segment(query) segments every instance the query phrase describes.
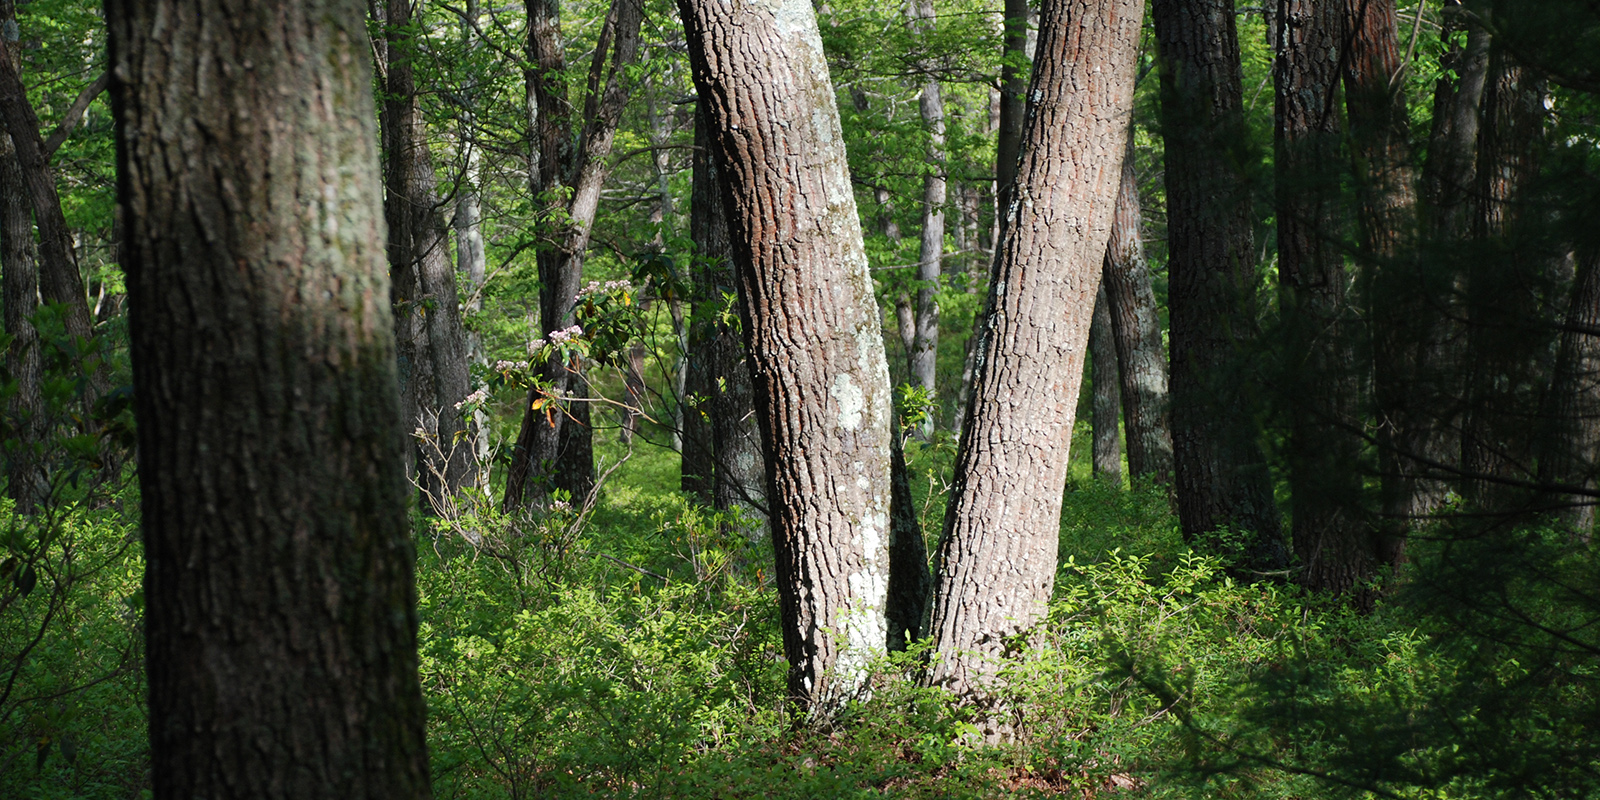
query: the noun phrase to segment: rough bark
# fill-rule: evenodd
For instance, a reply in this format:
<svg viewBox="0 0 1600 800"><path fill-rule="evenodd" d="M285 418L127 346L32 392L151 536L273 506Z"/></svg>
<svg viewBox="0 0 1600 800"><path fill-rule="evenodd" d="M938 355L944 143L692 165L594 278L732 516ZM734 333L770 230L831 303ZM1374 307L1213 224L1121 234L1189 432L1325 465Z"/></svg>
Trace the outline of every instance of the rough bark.
<svg viewBox="0 0 1600 800"><path fill-rule="evenodd" d="M1136 479L1146 477L1170 486L1173 474L1173 443L1168 418L1168 374L1160 318L1142 242L1142 218L1131 138L1123 162L1115 212L1103 266L1103 280L1119 368L1120 388L1129 473Z"/></svg>
<svg viewBox="0 0 1600 800"><path fill-rule="evenodd" d="M452 226L456 239L456 271L468 301L462 309L463 316L482 312L482 291L487 275L487 255L482 229L481 185L482 179L481 150L477 142L478 88L475 81L465 87L458 129L458 139L462 164L462 173ZM488 471L476 467L488 463L491 456L488 416L479 409L468 423L475 462L476 484L481 489L488 489ZM461 28L469 49L475 51L483 47L476 30L482 13L477 0L467 0ZM468 362L487 366L487 356L479 332L467 328L463 321Z"/></svg>
<svg viewBox="0 0 1600 800"><path fill-rule="evenodd" d="M1355 590L1375 575L1382 557L1361 506L1358 378L1346 293L1348 281L1343 254L1340 163L1342 128L1336 100L1345 9L1336 4L1299 0L1279 0L1275 84L1275 161L1281 343L1285 349L1279 389L1289 421L1288 456L1292 497L1293 540L1300 582L1312 589L1342 594Z"/></svg>
<svg viewBox="0 0 1600 800"><path fill-rule="evenodd" d="M1043 617L1055 577L1062 494L1092 312L1111 224L1132 99L1135 61L1143 12L1142 0L1053 0L1044 3L1015 194L1006 210L989 292L990 315L978 347L972 402L962 432L939 558L941 564L931 628L938 650L929 679L984 709L995 707L994 682L1015 636L1029 632ZM1006 736L1006 721L991 715L992 735Z"/></svg>
<svg viewBox="0 0 1600 800"><path fill-rule="evenodd" d="M385 261L371 59L362 6L347 1L253 2L107 2L117 134L119 187L138 425L152 785L156 797L429 798L423 695L417 677L415 604L392 325Z"/></svg>
<svg viewBox="0 0 1600 800"><path fill-rule="evenodd" d="M1120 377L1105 288L1103 283L1096 295L1089 339L1089 356L1091 361L1093 398L1091 423L1092 431L1092 470L1095 475L1115 485L1120 485L1122 480L1121 461L1122 451L1119 424L1121 402L1120 391Z"/></svg>
<svg viewBox="0 0 1600 800"><path fill-rule="evenodd" d="M14 500L16 513L32 514L48 488L40 460L40 449L45 433L44 406L41 392L42 360L39 338L31 320L38 307L38 265L32 212L25 182L10 136L0 125L0 282L3 286L4 331L13 338L6 354L6 373L17 386L5 410L8 439L4 447L5 472L8 496ZM9 29L16 23L15 6L10 0L0 0L0 29ZM14 47L9 53L15 70L19 54Z"/></svg>
<svg viewBox="0 0 1600 800"><path fill-rule="evenodd" d="M532 189L538 205L562 220L537 256L540 279L541 328L546 336L574 324L574 299L581 289L583 260L588 246L617 127L629 94L628 69L638 60L642 0L613 0L589 73L589 94L575 134L572 108L566 93L564 44L559 25L559 0L528 0L528 50L533 66L526 74L536 141L530 167ZM554 414L532 407L541 390L532 392L512 455L503 505L509 510L543 499L551 489L564 489L579 503L594 489L594 466L586 387L579 363L554 356L538 366L538 376L554 397L573 399Z"/></svg>
<svg viewBox="0 0 1600 800"><path fill-rule="evenodd" d="M876 301L868 270L834 95L811 4L806 0L765 0L733 5L707 0L680 1L699 96L709 121L713 154L725 187L734 263L768 469L768 493L790 696L817 716L831 716L864 685L866 663L884 649L890 510L890 430L893 411Z"/></svg>
<svg viewBox="0 0 1600 800"><path fill-rule="evenodd" d="M0 38L0 118L12 138L13 149L34 215L38 233L38 269L40 289L43 301L62 304L65 308L64 322L68 334L83 339L92 337L92 323L71 237L62 209L53 172L49 166L36 115L27 97L12 50L15 44Z"/></svg>
<svg viewBox="0 0 1600 800"><path fill-rule="evenodd" d="M1151 0L1158 44L1168 212L1172 417L1176 501L1185 539L1200 544L1222 529L1230 531L1225 545L1234 569L1250 574L1283 570L1289 559L1259 437L1255 401L1244 388L1255 382L1244 374L1243 353L1259 335L1254 299L1257 277L1250 218L1252 200L1245 170L1257 160L1243 119L1239 53L1232 0Z"/></svg>

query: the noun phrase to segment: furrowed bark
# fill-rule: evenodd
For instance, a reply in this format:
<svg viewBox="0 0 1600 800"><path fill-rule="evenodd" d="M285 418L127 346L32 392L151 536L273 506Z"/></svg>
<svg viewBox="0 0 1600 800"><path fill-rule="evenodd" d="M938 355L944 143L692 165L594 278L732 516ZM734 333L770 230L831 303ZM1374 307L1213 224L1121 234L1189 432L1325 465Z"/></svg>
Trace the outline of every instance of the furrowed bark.
<svg viewBox="0 0 1600 800"><path fill-rule="evenodd" d="M1251 150L1242 112L1239 53L1232 0L1151 0L1160 60L1162 128L1165 140L1168 205L1172 418L1177 508L1185 539L1201 544L1223 528L1231 532L1222 543L1235 570L1250 575L1280 571L1288 565L1288 553L1259 436L1254 400L1242 388L1253 382L1244 375L1243 352L1259 336L1254 297L1257 277L1250 219L1252 200L1245 168L1258 159Z"/></svg>
<svg viewBox="0 0 1600 800"><path fill-rule="evenodd" d="M416 649L417 622L390 303L369 44L362 5L344 0L169 0L107 2L126 274L138 433L152 785L156 797L386 799L431 797Z"/></svg>
<svg viewBox="0 0 1600 800"><path fill-rule="evenodd" d="M1044 3L1014 199L1008 205L991 281L989 317L978 350L972 401L962 433L939 558L940 567L931 631L937 643L930 679L983 710L990 738L1004 738L1010 731L994 690L1011 641L1029 632L1044 616L1056 569L1061 500L1091 318L1110 228L1129 122L1143 3L1139 0L1056 0Z"/></svg>
<svg viewBox="0 0 1600 800"><path fill-rule="evenodd" d="M1170 486L1173 473L1173 443L1168 418L1168 385L1167 358L1163 345L1160 318L1142 242L1142 219L1130 130L1130 137L1123 163L1114 216L1103 267L1103 278L1121 382L1120 388L1129 472L1136 479L1146 477Z"/></svg>
<svg viewBox="0 0 1600 800"><path fill-rule="evenodd" d="M734 262L768 468L768 499L774 542L789 694L818 718L829 718L864 687L866 663L884 650L890 508L890 429L893 411L881 333L833 91L809 0L759 0L734 6L711 0L680 0L695 80L708 119L716 165L724 180Z"/></svg>
<svg viewBox="0 0 1600 800"><path fill-rule="evenodd" d="M1091 362L1093 395L1092 414L1092 470L1095 475L1115 485L1121 485L1121 437L1119 429L1120 405L1120 378L1105 288L1103 283L1096 296L1090 333L1089 354Z"/></svg>

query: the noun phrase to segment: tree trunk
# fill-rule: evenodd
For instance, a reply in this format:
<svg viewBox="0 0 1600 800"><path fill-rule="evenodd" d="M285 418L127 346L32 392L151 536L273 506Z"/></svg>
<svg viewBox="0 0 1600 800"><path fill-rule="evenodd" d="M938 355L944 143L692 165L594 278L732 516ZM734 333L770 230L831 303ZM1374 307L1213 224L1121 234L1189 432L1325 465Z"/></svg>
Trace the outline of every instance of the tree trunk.
<svg viewBox="0 0 1600 800"><path fill-rule="evenodd" d="M1577 272L1561 337L1553 381L1547 397L1545 416L1549 427L1541 442L1542 450L1539 462L1539 476L1543 494L1541 506L1552 511L1556 519L1584 542L1592 539L1596 516L1597 465L1600 461L1600 255L1591 249L1585 253Z"/></svg>
<svg viewBox="0 0 1600 800"><path fill-rule="evenodd" d="M1549 280L1550 257L1535 242L1540 213L1528 207L1544 140L1545 82L1517 62L1504 48L1496 47L1491 55L1490 76L1485 95L1476 169L1478 206L1473 225L1475 256L1469 263L1466 281L1467 357L1466 408L1462 429L1461 463L1465 479L1462 495L1481 512L1522 514L1532 499L1526 489L1535 479L1531 445L1537 394L1549 376L1542 373L1540 360L1555 320L1549 318L1544 292Z"/></svg>
<svg viewBox="0 0 1600 800"><path fill-rule="evenodd" d="M937 296L942 275L947 187L945 156L945 110L939 81L929 74L924 82L919 100L920 113L927 136L923 182L922 214L914 325L909 361L910 382L938 401L936 379L939 331L939 311ZM935 16L932 0L914 0L907 5L907 14L914 33L921 36L932 34ZM930 414L920 431L924 437L931 435L933 418ZM920 68L931 73L932 64L923 63Z"/></svg>
<svg viewBox="0 0 1600 800"><path fill-rule="evenodd" d="M899 439L891 444L891 510L889 555L890 563L886 609L887 632L886 645L889 652L903 652L909 644L926 637L926 619L933 580L929 567L926 545L910 489L909 474Z"/></svg>
<svg viewBox="0 0 1600 800"><path fill-rule="evenodd" d="M1123 164L1117 202L1103 266L1103 278L1119 370L1129 473L1135 478L1147 477L1171 486L1173 471L1173 444L1168 419L1168 375L1159 314L1142 242L1142 220L1131 134Z"/></svg>
<svg viewBox="0 0 1600 800"><path fill-rule="evenodd" d="M769 476L769 498L790 696L817 717L830 717L865 687L867 663L884 649L890 513L890 430L893 410L885 355L833 91L809 0L762 0L736 5L704 0L682 0L680 4L700 98L708 118L715 163L725 182L732 248Z"/></svg>
<svg viewBox="0 0 1600 800"><path fill-rule="evenodd" d="M429 798L423 698L417 675L415 604L392 325L385 263L371 58L362 6L355 2L107 2L127 281L139 448L152 784L156 797Z"/></svg>
<svg viewBox="0 0 1600 800"><path fill-rule="evenodd" d="M41 459L46 427L42 388L42 356L39 338L31 320L38 307L38 266L33 219L26 184L9 134L0 125L0 283L3 287L4 332L12 337L6 356L7 376L17 384L5 411L12 439L5 448L5 473L8 496L13 499L16 513L33 514L49 489ZM16 25L15 5L9 0L0 0L0 28ZM14 71L19 67L16 48L9 53Z"/></svg>
<svg viewBox="0 0 1600 800"><path fill-rule="evenodd" d="M435 177L415 83L416 40L410 0L388 0L385 13L386 99L381 119L385 146L385 208L395 303L404 423L414 434L415 477L423 492L436 506L472 481L474 449L459 435L467 426L457 406L470 392L468 353L444 225L435 196Z"/></svg>
<svg viewBox="0 0 1600 800"><path fill-rule="evenodd" d="M695 273L697 306L692 316L698 325L690 362L699 366L703 388L695 390L704 396L703 416L706 426L707 491L715 508L725 511L738 508L754 523L750 531L752 538L768 536L766 469L755 411L755 391L738 324L725 316L725 295L737 292L727 214L723 193L711 150L710 133L703 113L697 113L691 206L691 233L696 253ZM689 459L688 441L684 458Z"/></svg>
<svg viewBox="0 0 1600 800"><path fill-rule="evenodd" d="M985 709L999 702L992 689L1007 653L1007 642L1030 631L1044 617L1056 570L1060 508L1089 328L1109 232L1128 127L1143 3L1139 0L1054 0L1044 3L1014 201L1008 205L989 293L990 316L979 346L972 401L962 433L939 558L941 566L931 628L938 647L930 680ZM990 736L1007 736L1007 726L1000 715L989 715Z"/></svg>
<svg viewBox="0 0 1600 800"><path fill-rule="evenodd" d="M1255 342L1258 328L1254 298L1257 276L1250 219L1252 201L1246 168L1257 161L1243 117L1239 53L1232 0L1151 0L1159 49L1162 127L1165 144L1168 209L1172 418L1177 507L1185 539L1199 545L1225 529L1230 533L1219 544L1237 572L1248 575L1285 569L1289 556L1259 439L1255 401L1244 387L1256 382L1246 375L1243 350Z"/></svg>
<svg viewBox="0 0 1600 800"><path fill-rule="evenodd" d="M567 100L564 49L559 23L559 0L528 0L528 48L535 65L526 75L535 123L536 143L531 182L537 204L562 219L550 244L539 249L541 324L545 336L574 324L574 300L581 288L582 264L590 239L618 123L629 94L627 71L637 61L642 10L641 0L614 0L588 75L590 91L581 120L581 134L574 136L571 104ZM594 488L594 467L586 383L580 373L582 364L553 356L538 366L538 375L553 397L566 400L554 414L532 406L542 390L536 388L531 395L512 456L503 505L509 511L544 499L553 488L567 491L575 502L583 502ZM615 42L608 66L605 57Z"/></svg>
<svg viewBox="0 0 1600 800"><path fill-rule="evenodd" d="M38 228L38 266L39 284L43 301L65 305L65 328L69 335L86 340L92 337L92 325L83 284L52 171L49 167L39 129L39 122L30 104L11 50L17 44L0 38L0 117L11 137L14 152Z"/></svg>
<svg viewBox="0 0 1600 800"><path fill-rule="evenodd" d="M1466 47L1446 54L1444 61L1457 77L1443 76L1436 82L1430 140L1420 180L1418 215L1423 236L1421 258L1404 257L1389 263L1364 261L1374 349L1374 400L1379 424L1376 431L1386 562L1402 559L1404 536L1414 523L1437 511L1448 496L1450 483L1441 479L1442 468L1459 465L1461 396L1465 389L1460 363L1465 330L1460 322L1461 262L1470 246L1469 237L1480 109L1487 70L1489 34L1473 17L1458 10L1447 20L1453 30L1467 29Z"/></svg>
<svg viewBox="0 0 1600 800"><path fill-rule="evenodd" d="M456 237L456 265L458 279L465 283L466 306L462 309L467 315L482 312L482 291L487 275L487 255L482 230L481 192L482 185L481 149L478 144L476 123L480 97L477 82L473 79L465 89L462 113L458 128L458 141L461 152L463 173L452 226ZM482 409L475 411L468 426L474 455L473 476L476 487L487 490L488 470L478 468L488 463L491 455L488 417ZM466 15L462 22L462 36L468 43L468 49L475 52L483 47L476 34L481 12L478 0L465 0ZM487 366L487 356L479 333L467 328L463 321L468 362Z"/></svg>
<svg viewBox="0 0 1600 800"><path fill-rule="evenodd" d="M1359 386L1347 304L1341 218L1341 125L1336 101L1345 10L1340 5L1310 0L1279 0L1275 85L1275 165L1281 340L1285 349L1279 387L1289 418L1288 456L1292 497L1293 543L1303 585L1338 594L1353 592L1374 576L1383 559L1361 507Z"/></svg>
<svg viewBox="0 0 1600 800"><path fill-rule="evenodd" d="M1105 288L1103 283L1096 296L1089 340L1089 356L1091 361L1093 397L1092 412L1092 470L1095 475L1119 487L1122 479L1121 462L1122 453L1119 423L1121 401L1120 392L1120 377Z"/></svg>

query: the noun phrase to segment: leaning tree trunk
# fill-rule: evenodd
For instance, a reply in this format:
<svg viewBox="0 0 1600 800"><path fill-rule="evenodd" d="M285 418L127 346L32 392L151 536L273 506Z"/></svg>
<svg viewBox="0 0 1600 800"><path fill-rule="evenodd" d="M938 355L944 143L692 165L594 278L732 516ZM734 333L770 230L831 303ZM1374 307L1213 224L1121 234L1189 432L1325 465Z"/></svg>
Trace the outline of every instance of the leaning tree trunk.
<svg viewBox="0 0 1600 800"><path fill-rule="evenodd" d="M1383 559L1361 507L1359 408L1356 356L1347 304L1341 214L1341 127L1336 100L1345 9L1340 5L1312 0L1279 0L1275 67L1275 164L1281 341L1285 351L1278 387L1289 419L1288 455L1292 496L1293 541L1302 583L1313 589L1342 594L1354 591L1375 575Z"/></svg>
<svg viewBox="0 0 1600 800"><path fill-rule="evenodd" d="M388 0L385 17L386 99L381 119L385 146L385 215L388 226L390 266L396 314L404 426L412 433L416 481L436 507L473 480L474 452L469 438L463 435L467 426L457 405L466 398L470 387L467 340L461 319L454 269L448 256L446 230L434 195L436 181L415 81L416 40L411 7L413 0Z"/></svg>
<svg viewBox="0 0 1600 800"><path fill-rule="evenodd" d="M546 338L575 324L575 299L581 288L583 260L589 244L617 127L629 94L627 74L638 58L642 0L614 0L589 69L589 93L576 135L566 88L564 45L559 26L559 0L527 0L529 49L535 63L526 76L536 125L530 184L537 202L560 220L549 244L539 249L541 325ZM537 376L546 388L532 391L511 460L503 506L509 511L542 499L553 489L565 489L580 504L594 491L592 435L586 384L581 375L581 362L553 356L536 365ZM534 407L543 390L563 401L557 411Z"/></svg>
<svg viewBox="0 0 1600 800"><path fill-rule="evenodd" d="M431 796L416 648L417 627L392 324L385 261L371 59L362 5L342 0L243 2L107 2L117 130L119 188L138 426L152 786L156 797L425 798Z"/></svg>
<svg viewBox="0 0 1600 800"><path fill-rule="evenodd" d="M1250 220L1252 200L1246 169L1257 161L1243 117L1239 54L1233 0L1151 0L1159 48L1162 124L1165 146L1168 206L1172 415L1177 507L1185 540L1199 544L1225 529L1241 539L1226 543L1231 567L1250 575L1285 569L1288 554L1259 437L1254 401L1247 392L1243 350L1255 342L1258 327L1254 299L1257 277Z"/></svg>
<svg viewBox="0 0 1600 800"><path fill-rule="evenodd" d="M1158 308L1142 243L1142 217L1130 130L1113 220L1102 271L1121 383L1121 398L1129 473L1136 479L1146 477L1170 486L1173 472L1173 445L1168 419L1168 373Z"/></svg>
<svg viewBox="0 0 1600 800"><path fill-rule="evenodd" d="M38 230L38 271L40 292L46 302L63 304L65 328L69 335L87 340L92 336L92 324L81 276L53 174L39 129L39 122L29 101L11 50L16 44L0 40L0 118L12 138L13 149Z"/></svg>
<svg viewBox="0 0 1600 800"><path fill-rule="evenodd" d="M1014 198L1007 208L989 292L990 315L979 346L972 401L962 433L939 558L940 570L931 627L937 650L930 680L986 711L997 711L996 681L1010 642L1043 620L1056 569L1061 501L1089 328L1111 221L1129 122L1143 0L1049 0L1044 3ZM989 713L990 737L1010 735L1002 714Z"/></svg>
<svg viewBox="0 0 1600 800"><path fill-rule="evenodd" d="M1119 487L1122 479L1121 466L1122 451L1119 423L1121 401L1120 392L1120 377L1105 287L1102 283L1095 300L1089 343L1093 395L1091 424L1092 434L1092 470L1095 475Z"/></svg>
<svg viewBox="0 0 1600 800"><path fill-rule="evenodd" d="M891 401L886 357L827 64L809 0L756 0L736 6L709 0L680 1L699 97L707 115L716 165L725 182L733 256L767 462L770 510L790 696L818 717L830 717L865 686L867 663L884 649L890 503Z"/></svg>

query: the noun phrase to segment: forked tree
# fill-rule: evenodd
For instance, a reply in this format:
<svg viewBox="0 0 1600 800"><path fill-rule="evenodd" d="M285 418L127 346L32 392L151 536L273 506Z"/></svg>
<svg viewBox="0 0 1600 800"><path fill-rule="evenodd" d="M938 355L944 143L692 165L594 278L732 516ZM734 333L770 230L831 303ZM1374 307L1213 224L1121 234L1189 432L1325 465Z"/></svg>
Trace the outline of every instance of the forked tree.
<svg viewBox="0 0 1600 800"><path fill-rule="evenodd" d="M382 210L370 45L360 0L113 0L107 3L130 325L145 558L145 638L153 790L156 797L423 798L430 796L423 699L417 674L415 593Z"/></svg>

